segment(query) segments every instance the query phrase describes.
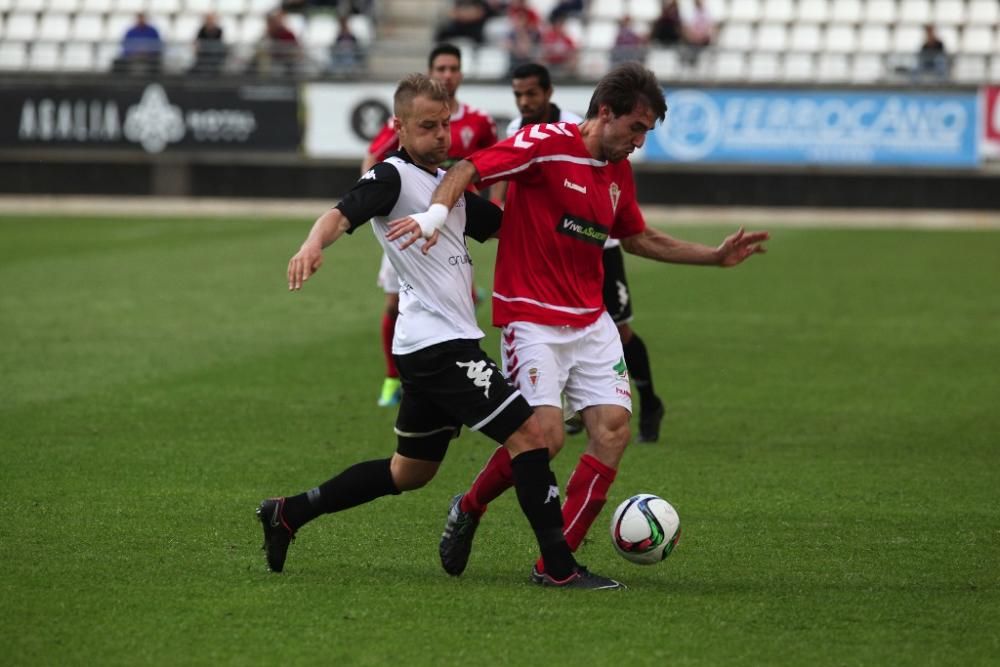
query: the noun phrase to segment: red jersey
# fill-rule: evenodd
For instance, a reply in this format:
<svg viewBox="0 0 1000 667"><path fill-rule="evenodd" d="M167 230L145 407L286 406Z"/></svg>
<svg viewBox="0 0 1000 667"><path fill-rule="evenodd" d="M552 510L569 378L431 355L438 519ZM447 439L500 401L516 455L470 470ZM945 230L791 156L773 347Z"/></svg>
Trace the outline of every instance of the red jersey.
<svg viewBox="0 0 1000 667"><path fill-rule="evenodd" d="M470 155L474 152L493 145L497 140L497 130L494 121L486 112L460 102L456 113L450 117L451 137L451 146L448 154L449 162L441 167L446 168L451 164ZM376 157L376 162L381 162L393 151L398 150L399 140L390 121L371 142L368 151Z"/></svg>
<svg viewBox="0 0 1000 667"><path fill-rule="evenodd" d="M484 184L504 180L510 181L497 252L493 301L493 324L501 327L518 320L548 325L583 327L595 322L605 310L603 298L603 248L608 237L623 238L645 230L645 221L637 205L631 165L627 159L614 163L593 159L583 143L578 125L562 122L531 125L504 141L469 157Z"/></svg>

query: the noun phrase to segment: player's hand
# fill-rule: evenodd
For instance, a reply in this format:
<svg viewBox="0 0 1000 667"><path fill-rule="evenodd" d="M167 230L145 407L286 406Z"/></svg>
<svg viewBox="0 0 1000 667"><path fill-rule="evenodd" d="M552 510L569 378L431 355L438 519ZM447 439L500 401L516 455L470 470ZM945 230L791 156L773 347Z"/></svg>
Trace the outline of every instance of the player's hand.
<svg viewBox="0 0 1000 667"><path fill-rule="evenodd" d="M319 270L323 262L322 248L309 244L304 244L300 249L290 260L288 266L288 284L290 292L300 290L304 282L314 273Z"/></svg>
<svg viewBox="0 0 1000 667"><path fill-rule="evenodd" d="M719 267L730 267L738 265L754 254L766 252L766 248L760 244L770 239L770 235L767 231L747 232L741 226L735 233L729 236L716 249Z"/></svg>
<svg viewBox="0 0 1000 667"><path fill-rule="evenodd" d="M423 232L418 222L411 217L407 217L389 222L388 225L390 230L386 235L387 240L391 242L409 235L398 247L403 251L422 237ZM427 255L430 249L437 243L439 236L439 230L434 230L420 249L423 254Z"/></svg>

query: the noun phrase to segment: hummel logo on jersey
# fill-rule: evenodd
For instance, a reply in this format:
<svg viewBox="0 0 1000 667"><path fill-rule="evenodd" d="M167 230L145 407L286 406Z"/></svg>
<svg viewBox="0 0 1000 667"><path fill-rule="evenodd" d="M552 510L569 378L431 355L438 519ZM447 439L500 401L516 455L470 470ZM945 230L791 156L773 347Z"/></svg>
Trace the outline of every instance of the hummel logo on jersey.
<svg viewBox="0 0 1000 667"><path fill-rule="evenodd" d="M548 138L554 134L558 134L566 136L572 136L572 132L566 129L566 122L555 124L549 123L532 125L524 129L516 135L513 144L514 147L523 149L532 147L536 143L527 139L543 140Z"/></svg>
<svg viewBox="0 0 1000 667"><path fill-rule="evenodd" d="M564 234L595 245L603 246L609 235L607 228L603 226L593 222L567 214L564 214L557 226L557 232Z"/></svg>
<svg viewBox="0 0 1000 667"><path fill-rule="evenodd" d="M548 504L551 500L555 500L558 504L559 500L559 488L554 485L550 485L548 489L548 494L546 499L543 504Z"/></svg>
<svg viewBox="0 0 1000 667"><path fill-rule="evenodd" d="M568 179L564 179L564 187L574 190L583 194L587 194L587 190L586 186L582 186L572 182Z"/></svg>
<svg viewBox="0 0 1000 667"><path fill-rule="evenodd" d="M360 180L374 180L375 176L374 169L370 169L362 176Z"/></svg>
<svg viewBox="0 0 1000 667"><path fill-rule="evenodd" d="M480 361L460 362L456 362L456 365L466 369L467 377L473 381L474 386L484 388L484 396L488 398L488 394L491 383L491 377L493 372L492 368L488 367L485 361L479 360Z"/></svg>

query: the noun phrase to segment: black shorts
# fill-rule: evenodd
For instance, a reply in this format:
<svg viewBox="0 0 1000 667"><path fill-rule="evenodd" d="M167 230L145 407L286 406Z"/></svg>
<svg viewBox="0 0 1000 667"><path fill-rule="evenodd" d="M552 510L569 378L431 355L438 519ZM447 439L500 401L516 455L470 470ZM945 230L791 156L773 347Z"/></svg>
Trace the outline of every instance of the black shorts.
<svg viewBox="0 0 1000 667"><path fill-rule="evenodd" d="M508 382L492 359L483 351L476 340L454 340L438 344L407 355L394 355L403 388L395 429L399 439L398 453L413 458L435 461L443 460L450 439L457 436L462 425L480 431L501 445L533 414L533 410L517 389Z"/></svg>
<svg viewBox="0 0 1000 667"><path fill-rule="evenodd" d="M630 322L633 317L631 298L626 278L623 255L620 246L603 249L604 280L603 291L603 298L607 310L616 326Z"/></svg>

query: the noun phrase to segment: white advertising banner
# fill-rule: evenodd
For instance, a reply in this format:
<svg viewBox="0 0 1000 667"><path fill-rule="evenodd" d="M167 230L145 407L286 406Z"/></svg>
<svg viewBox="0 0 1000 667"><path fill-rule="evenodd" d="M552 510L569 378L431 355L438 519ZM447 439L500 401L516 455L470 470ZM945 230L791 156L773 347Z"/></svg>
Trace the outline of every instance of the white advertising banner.
<svg viewBox="0 0 1000 667"><path fill-rule="evenodd" d="M314 158L341 158L362 159L369 143L391 115L392 98L396 85L391 83L356 84L317 83L305 85L303 93L305 117L304 147L307 155ZM460 88L458 97L463 102L487 111L497 122L499 134L503 138L507 123L518 114L510 86L504 85L467 85ZM561 86L556 89L552 101L562 107L583 116L594 88L585 86Z"/></svg>

